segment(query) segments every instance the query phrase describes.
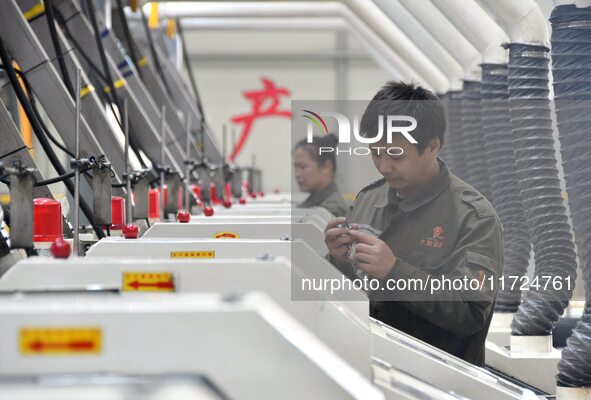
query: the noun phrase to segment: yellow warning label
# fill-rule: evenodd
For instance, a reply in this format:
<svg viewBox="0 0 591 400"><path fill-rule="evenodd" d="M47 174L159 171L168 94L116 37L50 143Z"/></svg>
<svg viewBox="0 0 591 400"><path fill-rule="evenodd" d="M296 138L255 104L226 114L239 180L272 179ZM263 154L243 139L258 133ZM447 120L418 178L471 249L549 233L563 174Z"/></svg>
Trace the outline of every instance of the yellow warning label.
<svg viewBox="0 0 591 400"><path fill-rule="evenodd" d="M174 281L172 273L162 272L149 273L143 272L123 272L123 276L122 291L133 292L171 292L175 291Z"/></svg>
<svg viewBox="0 0 591 400"><path fill-rule="evenodd" d="M240 235L236 233L227 231L222 231L217 233L212 237L217 239L220 238L224 239L225 238L231 239L240 238Z"/></svg>
<svg viewBox="0 0 591 400"><path fill-rule="evenodd" d="M102 350L102 333L100 328L96 327L28 327L20 330L19 337L19 348L21 354L29 356L67 356L90 355L100 354Z"/></svg>
<svg viewBox="0 0 591 400"><path fill-rule="evenodd" d="M142 67L148 64L148 59L146 57L142 57L139 61L138 59L138 64L141 68Z"/></svg>
<svg viewBox="0 0 591 400"><path fill-rule="evenodd" d="M215 258L215 250L205 250L203 251L172 251L170 254L170 258L180 258L201 259L211 259Z"/></svg>

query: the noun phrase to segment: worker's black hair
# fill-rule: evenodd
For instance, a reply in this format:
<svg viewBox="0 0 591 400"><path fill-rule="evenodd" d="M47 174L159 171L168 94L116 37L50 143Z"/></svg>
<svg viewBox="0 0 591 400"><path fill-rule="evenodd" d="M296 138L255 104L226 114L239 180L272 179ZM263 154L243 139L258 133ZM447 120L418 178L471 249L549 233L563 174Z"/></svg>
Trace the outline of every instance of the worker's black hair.
<svg viewBox="0 0 591 400"><path fill-rule="evenodd" d="M333 168L333 175L337 170L335 151L325 152L320 153L319 149L322 147L328 147L335 148L338 143L338 138L334 133L330 133L324 136L313 136L312 143L308 143L307 139L303 139L296 144L293 150L294 151L300 148L306 151L320 166L324 165L327 161L331 163Z"/></svg>
<svg viewBox="0 0 591 400"><path fill-rule="evenodd" d="M378 131L378 116L396 115L413 116L417 122L416 130L409 132L417 142L416 146L418 151L421 155L432 138L438 137L442 147L447 124L445 111L438 97L431 91L413 83L389 81L378 92L370 102L365 111L360 124L360 134L364 137L371 137L376 135ZM384 138L386 134L385 121L384 122Z"/></svg>

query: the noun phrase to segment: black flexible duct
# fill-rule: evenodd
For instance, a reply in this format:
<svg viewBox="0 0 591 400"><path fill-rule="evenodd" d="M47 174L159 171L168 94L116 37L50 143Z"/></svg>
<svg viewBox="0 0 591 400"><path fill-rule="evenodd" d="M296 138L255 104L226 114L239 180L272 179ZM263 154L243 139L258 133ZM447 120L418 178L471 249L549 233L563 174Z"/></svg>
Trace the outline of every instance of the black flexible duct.
<svg viewBox="0 0 591 400"><path fill-rule="evenodd" d="M563 282L562 290L558 290L552 285L544 289L531 288L525 293L524 300L515 315L512 324L512 335L539 336L550 335L555 324L563 313L572 294L572 287L576 278L576 262L572 235L562 198L553 138L549 94L549 85L547 48L536 45L513 43L508 45L509 51L509 93L517 171L530 239L533 245L536 277L550 276ZM570 291L565 283L567 278L571 280Z"/></svg>
<svg viewBox="0 0 591 400"><path fill-rule="evenodd" d="M477 81L464 81L464 87L462 101L462 135L463 143L461 144L464 150L466 165L465 174L462 178L471 184L485 196L489 200L491 200L490 186L488 179L486 156L484 150L484 142L482 132L481 109L481 83Z"/></svg>
<svg viewBox="0 0 591 400"><path fill-rule="evenodd" d="M573 4L555 7L550 18L552 26L552 56L556 113L571 216L586 290L586 304L584 313L562 353L562 358L558 365L557 385L569 387L591 387L591 249L589 245L591 238L591 183L589 179L591 168L591 137L588 131L591 121L591 12L591 8L577 8Z"/></svg>
<svg viewBox="0 0 591 400"><path fill-rule="evenodd" d="M0 58L19 101L21 104L41 145L48 157L51 163L59 175L63 175L66 173L45 135L40 125L25 93L20 85L16 72L12 66L10 57L3 41L0 37ZM91 209L82 196L80 199L80 208L89 221L93 221L93 214ZM74 186L70 179L63 181L71 195L74 195ZM104 233L100 227L94 226L93 227L98 238L104 238Z"/></svg>
<svg viewBox="0 0 591 400"><path fill-rule="evenodd" d="M444 138L444 142L442 147L439 152L439 157L444 160L448 167L453 171L454 167L453 157L453 153L448 141L450 138L449 131L449 127ZM439 96L440 100L445 110L446 114L446 118L449 119L449 92Z"/></svg>
<svg viewBox="0 0 591 400"><path fill-rule="evenodd" d="M490 179L493 203L503 226L504 248L504 268L503 273L506 282L510 282L511 276L524 276L527 269L531 248L518 179L516 171L516 162L513 147L513 138L509 102L507 68L507 64L482 64L482 119L486 156L489 163L488 167L494 179ZM495 311L500 312L514 313L521 302L520 284L513 287L505 286L504 290L498 292Z"/></svg>
<svg viewBox="0 0 591 400"><path fill-rule="evenodd" d="M465 154L463 147L462 120L462 91L449 91L446 96L447 130L444 141L443 147L449 155L450 159L448 163L451 171L460 178L465 179L467 167L466 165ZM444 158L446 162L448 161Z"/></svg>

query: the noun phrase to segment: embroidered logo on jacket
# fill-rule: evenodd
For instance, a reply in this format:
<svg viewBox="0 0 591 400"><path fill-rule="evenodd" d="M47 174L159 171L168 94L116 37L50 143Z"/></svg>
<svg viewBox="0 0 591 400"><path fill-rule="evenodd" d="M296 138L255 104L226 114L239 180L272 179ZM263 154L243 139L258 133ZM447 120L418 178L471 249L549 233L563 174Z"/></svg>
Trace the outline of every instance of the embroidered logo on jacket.
<svg viewBox="0 0 591 400"><path fill-rule="evenodd" d="M432 233L431 237L427 237L419 241L419 245L426 247L437 248L443 248L443 228L439 225L433 227Z"/></svg>

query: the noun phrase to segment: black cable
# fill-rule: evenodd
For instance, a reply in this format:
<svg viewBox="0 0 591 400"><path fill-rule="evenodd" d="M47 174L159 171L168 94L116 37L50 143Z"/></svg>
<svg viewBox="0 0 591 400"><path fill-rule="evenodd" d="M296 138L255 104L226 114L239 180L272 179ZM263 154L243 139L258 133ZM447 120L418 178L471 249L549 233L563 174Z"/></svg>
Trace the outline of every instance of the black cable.
<svg viewBox="0 0 591 400"><path fill-rule="evenodd" d="M3 41L0 36L0 59L4 65L9 79L18 99L22 106L41 145L58 174L62 175L66 173L45 135L28 99L19 82L16 72L12 66L10 57ZM89 221L93 221L93 214L91 209L84 198L80 198L80 208ZM73 195L75 191L73 183L69 180L63 181L69 192ZM104 233L100 227L93 226L93 227L98 238L104 238Z"/></svg>
<svg viewBox="0 0 591 400"><path fill-rule="evenodd" d="M54 137L51 132L45 124L43 120L40 115L35 98L34 97L28 80L23 72L15 68L14 67L14 71L18 74L22 81L25 87L28 97L29 101L36 116L40 124L46 135L54 145L67 154L71 157L75 157L73 153L71 152ZM0 69L6 70L4 66L0 64Z"/></svg>
<svg viewBox="0 0 591 400"><path fill-rule="evenodd" d="M115 100L118 100L115 91L113 83L108 66L104 61L106 58L101 38L98 38L99 48L99 55L103 64L103 68L108 75L109 76L104 76L72 34L62 14L56 9L58 19L68 38L72 43L76 49L82 56L86 62L95 73L101 82L102 85L110 87ZM135 142L134 136L130 135L130 146L138 159L142 168L146 168L146 164L139 150L139 146ZM123 131L123 125L117 116L112 102L104 91L99 91L103 100L110 108L117 122ZM95 39L99 28L93 24L93 29L95 33ZM121 110L121 106L116 102L117 107Z"/></svg>
<svg viewBox="0 0 591 400"><path fill-rule="evenodd" d="M70 79L65 61L63 57L63 53L62 49L57 32L55 24L55 18L53 0L46 0L45 2L46 18L48 23L51 39L53 44L54 50L62 77L64 83L70 95L74 98L75 94L72 83Z"/></svg>
<svg viewBox="0 0 591 400"><path fill-rule="evenodd" d="M102 41L101 34L99 30L94 7L91 0L85 0L88 10L90 21L94 32L95 40L102 65L104 74L106 78L108 86L110 89L110 94L114 104L116 105L119 110L122 110L116 91L108 63L106 55ZM115 116L118 120L117 115Z"/></svg>
<svg viewBox="0 0 591 400"><path fill-rule="evenodd" d="M198 89L189 57L188 52L186 46L185 38L180 19L177 19L177 26L179 35L181 39L182 49L183 55L183 59L190 81L195 97L197 107L199 111L202 122L205 118L204 113L202 108L200 95Z"/></svg>
<svg viewBox="0 0 591 400"><path fill-rule="evenodd" d="M146 17L142 9L140 7L140 12L142 23L144 27L145 33L147 37L149 47L157 72L161 79L166 90L170 97L172 98L171 91L165 78L159 60L152 37L150 31Z"/></svg>
<svg viewBox="0 0 591 400"><path fill-rule="evenodd" d="M138 67L138 63L137 56L135 52L134 44L124 11L123 6L122 0L117 0L117 11L119 18L121 22L123 32L127 46L128 53L137 71L141 74L141 73Z"/></svg>

